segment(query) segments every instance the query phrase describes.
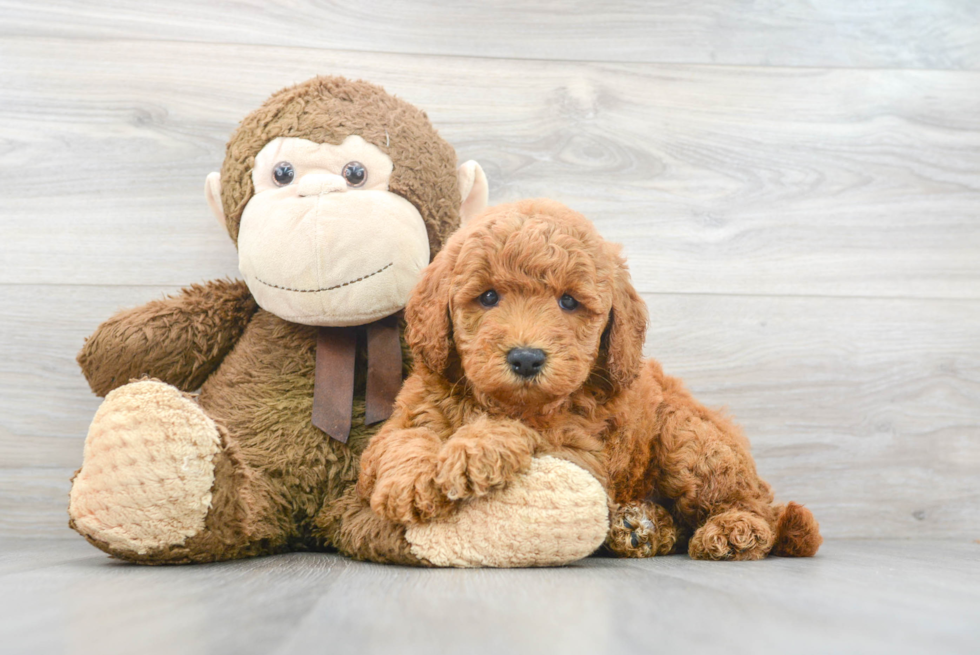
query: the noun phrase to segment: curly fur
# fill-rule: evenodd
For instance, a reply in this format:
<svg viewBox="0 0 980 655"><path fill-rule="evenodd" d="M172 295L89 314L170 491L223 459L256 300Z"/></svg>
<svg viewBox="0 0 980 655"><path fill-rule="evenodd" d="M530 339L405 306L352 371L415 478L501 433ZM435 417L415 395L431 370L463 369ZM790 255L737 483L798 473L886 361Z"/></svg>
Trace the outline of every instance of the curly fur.
<svg viewBox="0 0 980 655"><path fill-rule="evenodd" d="M629 534L614 535L606 544L621 555L644 556L667 552L686 542L690 556L702 559L758 559L770 553L799 556L813 555L821 541L813 516L799 505L775 506L769 485L757 476L747 440L727 418L698 404L677 380L664 375L658 363L641 358L647 319L646 307L632 285L618 246L604 241L587 219L554 201L534 200L492 208L453 235L425 273L406 309L406 338L417 362L399 397L395 414L364 450L357 490L379 515L398 522L424 521L451 513L461 500L482 496L508 483L539 454L553 454L576 462L605 481L619 513L631 526ZM516 376L505 359L514 347L539 348L548 355L540 374L529 380ZM500 303L488 309L478 301L481 293L495 289ZM562 309L557 301L567 293L580 303L574 310Z"/></svg>

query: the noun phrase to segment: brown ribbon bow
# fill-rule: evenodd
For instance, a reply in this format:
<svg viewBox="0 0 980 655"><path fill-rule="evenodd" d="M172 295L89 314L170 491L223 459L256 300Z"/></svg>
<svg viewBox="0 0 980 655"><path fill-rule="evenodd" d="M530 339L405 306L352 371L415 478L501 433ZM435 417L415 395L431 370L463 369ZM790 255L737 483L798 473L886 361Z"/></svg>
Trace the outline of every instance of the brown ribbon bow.
<svg viewBox="0 0 980 655"><path fill-rule="evenodd" d="M363 326L345 327L319 327L317 342L312 420L314 426L322 430L334 439L346 443L351 431L357 337L358 330L366 329L368 358L365 418L364 423L370 425L387 419L392 413L395 399L402 383L402 354L399 327L399 315L395 314Z"/></svg>

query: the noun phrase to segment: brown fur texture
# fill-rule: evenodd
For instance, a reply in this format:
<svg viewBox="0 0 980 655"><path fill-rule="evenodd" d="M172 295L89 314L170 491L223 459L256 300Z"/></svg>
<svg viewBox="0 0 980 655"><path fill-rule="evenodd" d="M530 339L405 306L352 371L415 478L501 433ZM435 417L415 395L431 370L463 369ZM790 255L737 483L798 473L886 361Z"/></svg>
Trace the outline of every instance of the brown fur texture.
<svg viewBox="0 0 980 655"><path fill-rule="evenodd" d="M115 556L145 564L214 561L295 550L335 548L383 561L420 562L406 550L403 527L368 514L343 527L358 470L358 456L379 425L365 426L366 336L360 333L356 361L353 424L347 444L331 439L311 424L317 328L291 323L257 307L244 282L214 281L184 289L179 294L117 314L99 327L78 354L78 361L95 394L102 395L137 378L152 377L186 391L200 390L196 402L220 429L223 449L215 458L215 483L204 531L178 545L142 554L115 550L85 534L95 545ZM230 141L222 172L222 196L230 236L236 240L241 212L252 194L251 169L256 153L273 137L300 137L323 143L340 144L350 134L358 134L390 155L395 165L390 189L413 203L424 217L433 254L458 225L460 201L453 148L436 134L423 112L368 83L325 76L281 91L242 122ZM412 358L406 350L405 371Z"/></svg>
<svg viewBox="0 0 980 655"><path fill-rule="evenodd" d="M459 224L460 193L456 173L456 155L453 147L437 135L425 112L365 81L352 81L341 77L321 76L276 92L261 108L244 119L229 141L221 173L222 187L221 195L229 234L236 243L242 213L253 192L251 173L256 156L267 143L278 137L300 137L319 143L338 145L349 135L355 134L377 147L395 162L389 185L390 191L406 199L419 209L427 229L431 255L438 252L445 240Z"/></svg>
<svg viewBox="0 0 980 655"><path fill-rule="evenodd" d="M492 208L455 234L427 270L406 307L407 338L417 362L398 399L396 413L365 449L357 490L378 514L397 522L423 521L451 513L459 503L505 485L528 466L533 454L551 454L574 461L606 482L617 508L608 546L619 555L644 556L669 552L689 534L688 553L698 559L760 559L772 551L787 555L813 555L821 540L813 516L799 505L775 506L769 485L757 476L747 440L729 420L697 403L677 380L664 375L658 363L641 358L647 318L646 307L633 287L618 247L603 240L588 220L554 201L534 200ZM538 375L529 380L515 375L505 356L516 347L543 349L548 359ZM489 308L480 302L481 293L496 290L500 302ZM558 302L566 293L579 302L574 310L563 309ZM664 498L663 507L646 502L650 498Z"/></svg>
<svg viewBox="0 0 980 655"><path fill-rule="evenodd" d="M143 377L152 369L154 377L185 391L197 390L215 370L242 334L258 307L243 281L217 281L202 285L193 285L181 291L180 295L150 302L140 307L119 313L108 320L87 340L78 355L77 360L93 392L100 396L131 380Z"/></svg>
<svg viewBox="0 0 980 655"><path fill-rule="evenodd" d="M822 542L819 536L819 526L811 512L798 503L791 502L779 511L779 518L776 529L776 543L771 554L786 557L811 557L815 555Z"/></svg>

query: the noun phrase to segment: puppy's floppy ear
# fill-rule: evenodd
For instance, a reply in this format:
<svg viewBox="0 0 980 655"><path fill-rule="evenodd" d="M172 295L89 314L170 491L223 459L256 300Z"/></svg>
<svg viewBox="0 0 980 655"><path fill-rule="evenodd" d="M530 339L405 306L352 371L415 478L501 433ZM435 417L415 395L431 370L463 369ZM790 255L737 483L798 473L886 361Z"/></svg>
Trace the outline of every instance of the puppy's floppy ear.
<svg viewBox="0 0 980 655"><path fill-rule="evenodd" d="M405 337L415 359L434 372L444 373L448 367L453 348L449 305L453 270L460 247L459 241L451 239L424 271L410 297L405 309L406 326Z"/></svg>
<svg viewBox="0 0 980 655"><path fill-rule="evenodd" d="M614 394L629 386L639 374L642 363L643 349L648 318L646 306L631 283L629 271L618 252L613 252L614 261L617 262L614 275L613 300L609 318L601 340L599 354L596 365L599 381Z"/></svg>

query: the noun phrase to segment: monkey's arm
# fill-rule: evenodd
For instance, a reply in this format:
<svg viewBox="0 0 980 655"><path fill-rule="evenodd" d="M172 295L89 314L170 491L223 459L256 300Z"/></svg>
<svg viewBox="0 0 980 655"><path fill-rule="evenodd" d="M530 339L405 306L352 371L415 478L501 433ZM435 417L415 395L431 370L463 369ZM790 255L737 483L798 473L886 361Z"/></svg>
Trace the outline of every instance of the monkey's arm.
<svg viewBox="0 0 980 655"><path fill-rule="evenodd" d="M98 327L86 341L78 355L77 360L94 393L102 396L136 378L147 376L159 379L186 391L196 390L217 367L241 335L257 306L243 281L216 280L182 289L179 293L132 309L121 311Z"/></svg>

